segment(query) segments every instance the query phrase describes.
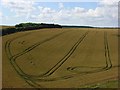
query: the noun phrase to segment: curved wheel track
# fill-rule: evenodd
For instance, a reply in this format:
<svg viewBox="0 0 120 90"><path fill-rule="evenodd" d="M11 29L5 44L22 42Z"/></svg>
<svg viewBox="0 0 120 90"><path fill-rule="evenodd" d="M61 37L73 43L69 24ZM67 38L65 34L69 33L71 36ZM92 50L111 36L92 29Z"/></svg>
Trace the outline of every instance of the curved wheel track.
<svg viewBox="0 0 120 90"><path fill-rule="evenodd" d="M88 67L82 66L72 67L68 67L67 70L73 72L80 73L82 72L76 72L75 70L79 68L88 68L95 69L95 70L83 72L81 73L94 73L108 70L111 68L112 68L112 64L110 56L110 52L109 47L107 36L107 32L104 32L104 44L105 54L104 52L105 58L105 63L106 61L105 67Z"/></svg>
<svg viewBox="0 0 120 90"><path fill-rule="evenodd" d="M26 82L27 83L31 86L34 87L43 87L39 84L35 82L38 81L53 81L67 79L71 78L78 75L78 74L82 74L84 75L86 74L99 72L109 70L111 67L112 69L112 63L110 57L109 45L108 43L107 34L108 33L104 32L104 42L105 50L106 66L104 67L96 67L97 69L92 71L81 73L82 72L78 73L78 72L75 74L73 74L65 76L52 78L47 78L51 75L61 67L69 58L75 51L77 48L82 42L88 34L89 33L88 31L82 35L78 40L71 48L67 54L61 59L52 67L45 73L44 73L40 75L29 75L24 72L23 71L18 65L16 62L17 58L29 52L38 46L43 44L44 43L49 41L63 34L64 33L66 32L64 32L60 33L49 38L41 42L39 42L27 48L21 52L15 55L12 55L10 48L11 43L16 39L21 37L18 37L7 41L5 45L5 49L6 53L7 54L11 64L15 70ZM73 71L77 68L81 68L81 66L79 67L68 67L67 70L71 72L75 72ZM93 67L88 67L91 68L95 68Z"/></svg>

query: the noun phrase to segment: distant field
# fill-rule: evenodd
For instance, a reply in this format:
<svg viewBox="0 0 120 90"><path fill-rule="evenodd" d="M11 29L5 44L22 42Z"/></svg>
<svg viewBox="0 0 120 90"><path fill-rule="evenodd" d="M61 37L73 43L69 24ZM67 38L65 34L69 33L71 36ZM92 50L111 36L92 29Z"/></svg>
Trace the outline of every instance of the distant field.
<svg viewBox="0 0 120 90"><path fill-rule="evenodd" d="M11 28L15 27L13 26L0 26L0 29Z"/></svg>
<svg viewBox="0 0 120 90"><path fill-rule="evenodd" d="M3 39L2 49L3 55L3 87L8 88L14 87L15 88L21 88L19 87L28 88L34 87L41 88L78 88L82 87L86 85L96 84L100 82L104 82L110 80L118 79L118 66L119 68L118 61L118 30L116 29L105 29L85 28L87 29L81 28L52 29L54 28L50 29L47 29L31 31L15 33L16 34L7 35L2 37ZM115 83L116 87L117 87L117 83Z"/></svg>

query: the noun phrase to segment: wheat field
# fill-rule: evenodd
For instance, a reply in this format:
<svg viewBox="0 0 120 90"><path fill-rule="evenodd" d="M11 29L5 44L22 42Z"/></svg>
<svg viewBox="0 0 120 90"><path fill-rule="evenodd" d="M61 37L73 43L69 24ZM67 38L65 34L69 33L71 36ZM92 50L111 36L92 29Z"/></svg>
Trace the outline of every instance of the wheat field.
<svg viewBox="0 0 120 90"><path fill-rule="evenodd" d="M118 30L116 29L111 29L89 28L65 28L59 29L54 28L50 29L45 29L29 31L16 33L9 35L3 36L2 39L2 61L3 69L2 67L3 83L2 81L3 88L34 88L32 87L41 88L80 88L85 85L89 85L101 82L101 81L112 80L118 79L118 66L119 68L118 61L118 37L119 39Z"/></svg>

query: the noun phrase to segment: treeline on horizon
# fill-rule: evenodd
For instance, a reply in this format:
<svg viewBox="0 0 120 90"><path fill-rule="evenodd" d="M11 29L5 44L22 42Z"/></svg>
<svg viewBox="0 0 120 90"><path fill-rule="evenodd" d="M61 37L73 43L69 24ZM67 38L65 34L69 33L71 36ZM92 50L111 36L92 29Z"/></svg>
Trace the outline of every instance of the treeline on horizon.
<svg viewBox="0 0 120 90"><path fill-rule="evenodd" d="M100 28L107 29L114 29L114 27L108 27L110 28L106 27L108 28L104 27L99 27L85 26L70 26L64 25L62 26L57 24L53 24L39 23L19 23L21 24L16 24L15 27L4 28L1 30L0 31L0 37L2 34L2 36L14 33L18 32L27 31L39 29L48 28L93 28L102 29Z"/></svg>
<svg viewBox="0 0 120 90"><path fill-rule="evenodd" d="M50 28L62 28L62 26L57 24L53 24L39 23L41 24L37 23L19 23L21 24L16 24L15 27L11 28L2 29L1 32L2 30L2 36L13 33L25 31L33 30L37 29Z"/></svg>
<svg viewBox="0 0 120 90"><path fill-rule="evenodd" d="M89 26L68 26L66 25L61 27L66 28L93 28L95 27Z"/></svg>

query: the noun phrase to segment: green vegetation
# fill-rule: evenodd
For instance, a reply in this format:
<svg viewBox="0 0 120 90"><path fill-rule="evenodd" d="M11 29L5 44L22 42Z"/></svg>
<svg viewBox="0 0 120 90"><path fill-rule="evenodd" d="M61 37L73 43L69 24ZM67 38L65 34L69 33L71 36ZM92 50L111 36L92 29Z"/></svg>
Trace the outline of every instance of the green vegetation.
<svg viewBox="0 0 120 90"><path fill-rule="evenodd" d="M89 26L61 26L64 28L93 28L95 27Z"/></svg>
<svg viewBox="0 0 120 90"><path fill-rule="evenodd" d="M6 35L17 32L26 31L38 29L47 28L63 28L59 25L55 24L50 24L40 23L42 24L36 23L21 23L16 25L14 26L16 27L2 29L2 35Z"/></svg>
<svg viewBox="0 0 120 90"><path fill-rule="evenodd" d="M52 24L40 23L42 24L36 23L21 23L14 26L17 28L35 28L33 29L40 28L61 28L61 26L56 24Z"/></svg>

